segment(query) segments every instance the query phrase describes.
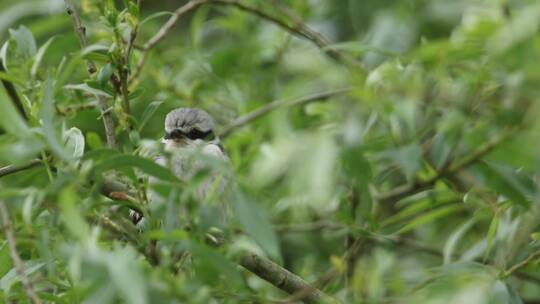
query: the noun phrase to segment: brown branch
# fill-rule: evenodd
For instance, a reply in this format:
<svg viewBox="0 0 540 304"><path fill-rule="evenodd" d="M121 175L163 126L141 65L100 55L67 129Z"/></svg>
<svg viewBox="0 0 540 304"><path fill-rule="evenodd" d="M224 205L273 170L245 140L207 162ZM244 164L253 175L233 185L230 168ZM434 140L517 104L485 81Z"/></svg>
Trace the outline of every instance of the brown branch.
<svg viewBox="0 0 540 304"><path fill-rule="evenodd" d="M95 97L97 98L100 109L101 115L104 125L107 142L110 148L117 149L117 144L115 130L115 124L112 115L111 111L109 111L109 106L105 96L99 95ZM85 48L87 45L86 33L86 29L82 23L80 18L72 1L73 0L64 0L66 4L67 8L67 12L70 16L74 26L75 31L79 39L81 46L81 48ZM97 71L95 63L91 60L87 59L88 72L90 76Z"/></svg>
<svg viewBox="0 0 540 304"><path fill-rule="evenodd" d="M32 160L27 164L19 166L12 165L8 165L0 168L0 177L1 177L15 173L29 169L33 168L42 164L42 160L38 159L33 159L35 160Z"/></svg>
<svg viewBox="0 0 540 304"><path fill-rule="evenodd" d="M349 64L353 63L357 67L361 67L356 61L352 60L337 50L331 47L331 42L321 34L311 29L304 22L298 22L293 26L289 25L288 23L257 8L246 5L237 0L192 0L176 10L173 14L154 36L149 39L142 49L142 55L131 78L130 83L137 79L148 57L149 50L159 43L169 32L176 24L181 17L203 5L209 4L214 5L231 6L256 16L262 19L270 22L298 37L303 38L308 40L323 50L328 55L332 58L344 63Z"/></svg>
<svg viewBox="0 0 540 304"><path fill-rule="evenodd" d="M239 264L249 271L270 283L280 289L290 294L294 294L300 292L304 294L297 300L301 300L307 303L317 303L321 302L326 303L336 303L337 301L312 286L296 275L290 272L284 268L267 259L252 253L249 253L241 257Z"/></svg>
<svg viewBox="0 0 540 304"><path fill-rule="evenodd" d="M5 204L3 201L0 201L0 215L2 219L4 233L9 247L10 255L24 290L27 296L33 304L38 304L42 303L41 299L38 296L35 291L31 280L27 277L25 267L17 251L16 246L16 241L10 218L9 213Z"/></svg>
<svg viewBox="0 0 540 304"><path fill-rule="evenodd" d="M278 108L283 107L299 106L308 104L309 103L326 99L338 95L344 94L351 91L353 88L344 88L318 93L295 99L286 99L273 101L249 113L238 118L220 132L219 137L226 137L235 130L242 127L263 116Z"/></svg>

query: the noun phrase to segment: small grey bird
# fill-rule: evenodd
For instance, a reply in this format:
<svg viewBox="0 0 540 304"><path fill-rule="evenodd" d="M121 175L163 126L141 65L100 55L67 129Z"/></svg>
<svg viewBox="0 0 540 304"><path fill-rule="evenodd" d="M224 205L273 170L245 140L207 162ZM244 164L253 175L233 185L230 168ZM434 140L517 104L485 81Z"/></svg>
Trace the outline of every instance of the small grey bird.
<svg viewBox="0 0 540 304"><path fill-rule="evenodd" d="M211 116L206 112L197 108L178 108L168 113L165 119L165 134L162 141L164 145L164 149L169 156L163 155L158 156L155 161L160 165L171 168L172 172L182 181L188 183L191 181L195 174L203 170L208 169L209 171L205 178L196 189L194 196L198 202L203 203L208 200L210 195L214 198L221 196L228 186L228 178L223 173L210 166L204 159L215 158L219 161L229 161L218 138L214 132L214 122ZM140 228L144 223L139 223L141 216L135 212L131 212L132 219ZM158 200L157 194L149 193L150 203L154 200ZM219 222L222 222L226 216L226 208L222 205L223 217ZM203 157L196 157L199 152ZM154 182L151 178L150 183Z"/></svg>

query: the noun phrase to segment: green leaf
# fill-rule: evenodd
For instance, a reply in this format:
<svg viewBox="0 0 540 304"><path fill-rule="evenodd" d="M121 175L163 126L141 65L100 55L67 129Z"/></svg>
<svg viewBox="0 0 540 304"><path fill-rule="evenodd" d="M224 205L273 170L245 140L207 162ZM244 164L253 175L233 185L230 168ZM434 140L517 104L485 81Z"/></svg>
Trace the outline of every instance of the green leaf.
<svg viewBox="0 0 540 304"><path fill-rule="evenodd" d="M77 238L80 241L84 242L89 238L90 234L90 229L88 225L81 214L79 209L76 204L81 201L74 189L70 187L65 189L61 192L59 197L60 207L60 215L65 225L73 236Z"/></svg>
<svg viewBox="0 0 540 304"><path fill-rule="evenodd" d="M157 18L164 16L170 16L174 14L171 12L157 12L148 16L142 20L139 24L139 26L141 26L145 23Z"/></svg>
<svg viewBox="0 0 540 304"><path fill-rule="evenodd" d="M93 132L88 132L86 135L86 141L88 144L88 145L90 148L95 150L103 148L103 143L101 139L97 133Z"/></svg>
<svg viewBox="0 0 540 304"><path fill-rule="evenodd" d="M474 218L467 221L453 232L445 243L443 251L443 260L445 265L450 264L455 251L455 248L461 239L466 233L476 222Z"/></svg>
<svg viewBox="0 0 540 304"><path fill-rule="evenodd" d="M163 101L152 101L147 107L144 111L142 115L141 122L139 126L139 132L141 132L149 120L153 115L161 104L163 104Z"/></svg>
<svg viewBox="0 0 540 304"><path fill-rule="evenodd" d="M109 255L107 261L107 265L112 282L115 286L119 293L126 301L126 303L140 304L144 304L148 303L147 283L144 274L138 264L136 252L131 247L124 247Z"/></svg>
<svg viewBox="0 0 540 304"><path fill-rule="evenodd" d="M365 184L369 183L372 178L372 170L369 161L365 158L363 149L359 145L354 147L349 147L343 150L342 155L343 160L345 169L349 176L356 178L360 183Z"/></svg>
<svg viewBox="0 0 540 304"><path fill-rule="evenodd" d="M17 85L22 86L24 87L26 84L26 82L21 79L18 78L5 72L0 71L0 80L5 80Z"/></svg>
<svg viewBox="0 0 540 304"><path fill-rule="evenodd" d="M18 138L26 138L33 137L30 130L27 125L20 113L16 109L12 102L7 98L0 98L0 107L2 110L2 119L0 119L0 124L5 131L10 134Z"/></svg>
<svg viewBox="0 0 540 304"><path fill-rule="evenodd" d="M36 54L34 58L34 62L31 69L31 76L35 78L35 77L42 62L44 56L47 50L52 43L56 37L54 36L50 38L49 38L45 44L40 47Z"/></svg>
<svg viewBox="0 0 540 304"><path fill-rule="evenodd" d="M401 147L389 153L390 158L395 161L402 171L408 180L412 180L417 172L420 168L420 162L422 158L422 148L416 144L412 144L407 146Z"/></svg>
<svg viewBox="0 0 540 304"><path fill-rule="evenodd" d="M208 246L191 241L191 242L186 241L184 244L194 256L193 263L197 271L196 272L197 276L209 284L214 285L220 282L224 282L229 286L234 286L239 287L244 285L237 266L226 258Z"/></svg>
<svg viewBox="0 0 540 304"><path fill-rule="evenodd" d="M156 177L165 181L176 182L180 182L176 176L172 172L166 168L161 166L150 160L142 157L131 155L127 155L123 154L114 156L107 159L98 164L94 169L98 172L104 172L105 170L125 167L132 168L132 167L137 168L150 175Z"/></svg>
<svg viewBox="0 0 540 304"><path fill-rule="evenodd" d="M0 289L7 291L16 283L20 281L20 279L15 268L12 268L10 271L1 278L0 279ZM24 272L26 276L30 276L31 275L37 271L45 265L45 263L39 263L34 261L30 261L25 263L25 272Z"/></svg>
<svg viewBox="0 0 540 304"><path fill-rule="evenodd" d="M9 247L7 243L7 241L3 241L0 245L0 277L3 277L12 267L12 262L9 251Z"/></svg>
<svg viewBox="0 0 540 304"><path fill-rule="evenodd" d="M99 72L97 79L97 80L100 85L100 86L104 86L107 83L111 76L114 72L116 68L114 64L110 63L109 63L104 66L103 66Z"/></svg>
<svg viewBox="0 0 540 304"><path fill-rule="evenodd" d="M52 80L51 75L48 75L43 87L43 95L41 103L41 107L40 116L42 123L42 127L45 138L49 146L54 154L60 158L67 161L71 159L64 149L59 140L55 126L55 114L56 112L54 102L55 104Z"/></svg>
<svg viewBox="0 0 540 304"><path fill-rule="evenodd" d="M429 223L453 213L459 211L463 209L463 205L452 205L450 206L442 207L427 213L423 215L419 216L397 231L396 234L402 234L411 231L419 226Z"/></svg>
<svg viewBox="0 0 540 304"><path fill-rule="evenodd" d="M109 47L102 45L95 44L88 46L82 50L81 51L81 58L85 59L86 60L91 60L97 62L107 63L111 60L110 59L108 55L108 51Z"/></svg>
<svg viewBox="0 0 540 304"><path fill-rule="evenodd" d="M513 202L525 207L529 207L532 196L536 193L536 188L533 181L525 175L518 172L513 168L489 162L480 162L475 166L479 171L488 187L494 191L502 194Z"/></svg>
<svg viewBox="0 0 540 304"><path fill-rule="evenodd" d="M21 24L17 30L10 29L9 31L11 38L16 42L17 46L17 51L23 58L28 59L32 58L36 53L36 43L34 38L32 34L29 29L22 25Z"/></svg>
<svg viewBox="0 0 540 304"><path fill-rule="evenodd" d="M64 86L65 89L80 90L89 93L93 95L111 97L112 95L102 90L90 87L89 85L85 83L86 84L69 84Z"/></svg>
<svg viewBox="0 0 540 304"><path fill-rule="evenodd" d="M487 245L484 254L483 260L486 261L489 256L490 253L494 243L494 239L496 235L498 227L499 227L500 218L498 214L495 214L492 220L488 230L487 237Z"/></svg>
<svg viewBox="0 0 540 304"><path fill-rule="evenodd" d="M279 261L281 260L281 256L279 244L277 237L274 232L272 224L263 209L260 207L253 201L248 200L242 193L235 192L232 198L232 204L234 212L240 223L244 231L248 234L273 258Z"/></svg>

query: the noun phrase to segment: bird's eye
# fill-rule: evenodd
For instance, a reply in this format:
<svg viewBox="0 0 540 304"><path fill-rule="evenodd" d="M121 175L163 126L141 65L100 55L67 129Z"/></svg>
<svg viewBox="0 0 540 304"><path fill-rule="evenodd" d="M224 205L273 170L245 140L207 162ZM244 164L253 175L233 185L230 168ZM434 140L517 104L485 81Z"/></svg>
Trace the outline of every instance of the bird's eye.
<svg viewBox="0 0 540 304"><path fill-rule="evenodd" d="M176 129L169 133L166 133L165 135L165 139L179 139L181 138L183 134L181 130L177 129Z"/></svg>
<svg viewBox="0 0 540 304"><path fill-rule="evenodd" d="M213 137L213 133L211 130L204 132L197 129L191 129L185 136L192 140L199 139L211 139L210 137L214 138Z"/></svg>

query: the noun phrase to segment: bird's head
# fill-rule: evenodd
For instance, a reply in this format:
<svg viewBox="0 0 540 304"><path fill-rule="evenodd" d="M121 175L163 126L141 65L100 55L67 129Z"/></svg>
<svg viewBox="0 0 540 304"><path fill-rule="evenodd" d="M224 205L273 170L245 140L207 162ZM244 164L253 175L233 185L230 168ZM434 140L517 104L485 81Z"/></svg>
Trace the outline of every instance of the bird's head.
<svg viewBox="0 0 540 304"><path fill-rule="evenodd" d="M197 108L178 108L168 113L165 120L165 134L164 138L165 148L168 149L178 147L188 147L197 146L200 144L211 141L215 139L214 130L214 123L212 117L206 112Z"/></svg>

